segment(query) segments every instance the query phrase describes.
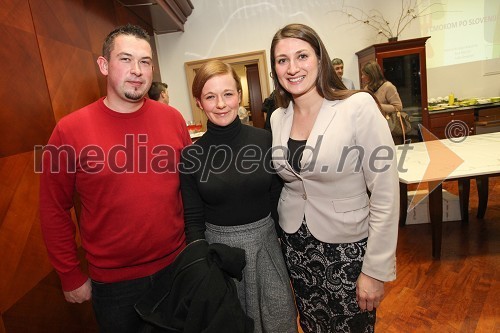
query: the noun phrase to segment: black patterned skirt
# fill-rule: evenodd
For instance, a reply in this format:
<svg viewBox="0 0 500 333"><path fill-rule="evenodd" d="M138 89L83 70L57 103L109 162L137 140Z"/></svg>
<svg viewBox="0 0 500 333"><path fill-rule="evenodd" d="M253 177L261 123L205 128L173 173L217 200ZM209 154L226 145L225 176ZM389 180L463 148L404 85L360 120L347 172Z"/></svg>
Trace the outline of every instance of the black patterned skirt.
<svg viewBox="0 0 500 333"><path fill-rule="evenodd" d="M332 244L318 241L310 232L304 219L299 230L293 234L283 233L282 242L282 247L294 290L296 302L300 316L300 325L305 333L326 333L339 332L362 333L373 332L376 318L376 310L370 311L361 311L356 300L356 282L361 272L363 259L366 249L367 239L352 243Z"/></svg>

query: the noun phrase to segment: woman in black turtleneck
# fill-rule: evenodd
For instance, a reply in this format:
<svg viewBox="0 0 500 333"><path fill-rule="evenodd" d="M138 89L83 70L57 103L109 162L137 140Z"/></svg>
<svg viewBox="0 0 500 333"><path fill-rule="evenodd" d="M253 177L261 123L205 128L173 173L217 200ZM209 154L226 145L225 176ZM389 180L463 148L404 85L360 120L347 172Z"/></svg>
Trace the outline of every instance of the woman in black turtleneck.
<svg viewBox="0 0 500 333"><path fill-rule="evenodd" d="M272 138L268 131L241 124L237 113L241 99L241 86L240 79L232 67L220 61L216 60L205 63L198 71L193 82L192 92L197 104L208 117L207 132L194 144L185 148L182 153L181 174L181 187L184 206L185 226L187 243L206 238L209 243L222 243L245 250L246 264L241 281L235 281L240 301L247 314L254 320L255 332L273 332L280 333L297 332L296 313L288 275L279 243L275 227L277 204L281 189L281 181L272 168L271 155Z"/></svg>

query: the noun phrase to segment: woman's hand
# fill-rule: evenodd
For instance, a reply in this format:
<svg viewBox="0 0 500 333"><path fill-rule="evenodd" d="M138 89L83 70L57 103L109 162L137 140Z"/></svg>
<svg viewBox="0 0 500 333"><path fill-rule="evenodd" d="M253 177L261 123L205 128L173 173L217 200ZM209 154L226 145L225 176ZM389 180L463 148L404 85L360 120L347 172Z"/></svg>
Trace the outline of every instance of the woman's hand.
<svg viewBox="0 0 500 333"><path fill-rule="evenodd" d="M383 282L361 273L357 280L356 295L356 299L361 310L364 311L371 311L379 306L384 294L384 282Z"/></svg>

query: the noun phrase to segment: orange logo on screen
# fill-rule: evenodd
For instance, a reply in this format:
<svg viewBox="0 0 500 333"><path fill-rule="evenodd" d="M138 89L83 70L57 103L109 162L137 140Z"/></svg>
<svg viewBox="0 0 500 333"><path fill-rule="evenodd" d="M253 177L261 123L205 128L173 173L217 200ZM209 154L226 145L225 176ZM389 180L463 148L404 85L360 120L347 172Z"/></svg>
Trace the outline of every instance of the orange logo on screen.
<svg viewBox="0 0 500 333"><path fill-rule="evenodd" d="M465 161L444 144L433 134L423 126L419 125L423 139L429 158L429 163L424 174L422 181L418 183L417 189L413 198L408 207L408 212L416 206L430 194L438 186L456 169ZM426 188L425 187L428 182L428 191L418 191Z"/></svg>

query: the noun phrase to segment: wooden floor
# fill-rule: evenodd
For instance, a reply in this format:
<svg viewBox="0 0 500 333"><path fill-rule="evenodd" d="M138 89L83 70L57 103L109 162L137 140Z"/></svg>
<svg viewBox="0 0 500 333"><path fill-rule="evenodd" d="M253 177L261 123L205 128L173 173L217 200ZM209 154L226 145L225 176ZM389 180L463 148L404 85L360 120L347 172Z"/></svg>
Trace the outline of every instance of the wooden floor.
<svg viewBox="0 0 500 333"><path fill-rule="evenodd" d="M396 281L386 284L386 295L378 311L376 329L377 333L438 332L500 332L500 177L490 180L490 199L484 220L475 219L477 207L477 197L474 181L471 185L470 221L468 225L463 225L459 222L444 222L443 227L442 258L438 261L431 259L431 237L429 224L409 225L400 229L397 253L397 269L398 275ZM59 332L86 333L97 332L94 317L89 303L79 305L66 303L61 293L59 280L56 274L52 271L27 293L6 310L2 312L0 323L0 333L49 332ZM453 183L445 183L443 187L453 194L459 193ZM29 276L29 272L20 276ZM31 234L39 235L32 230ZM7 295L1 295L0 299Z"/></svg>
<svg viewBox="0 0 500 333"><path fill-rule="evenodd" d="M500 178L491 178L489 189L489 205L484 219L480 220L475 217L477 209L477 194L474 180L471 182L470 221L468 225L464 225L460 222L444 222L441 260L431 260L431 235L430 224L408 225L400 229L397 252L397 279L393 282L386 284L386 295L377 313L376 331L386 333L395 332L500 332ZM458 191L455 182L445 183L443 187L452 193L458 195Z"/></svg>
<svg viewBox="0 0 500 333"><path fill-rule="evenodd" d="M489 203L485 218L479 221L475 216L477 209L477 194L474 180L471 182L470 221L468 225L463 225L460 221L443 223L442 260L432 260L431 255L431 235L430 224L408 225L400 229L397 252L397 279L385 285L385 297L377 313L376 333L402 333L423 332L450 333L454 332L467 333L487 333L500 332L500 178L491 178L489 189ZM454 182L443 183L443 188L458 196L458 189Z"/></svg>

